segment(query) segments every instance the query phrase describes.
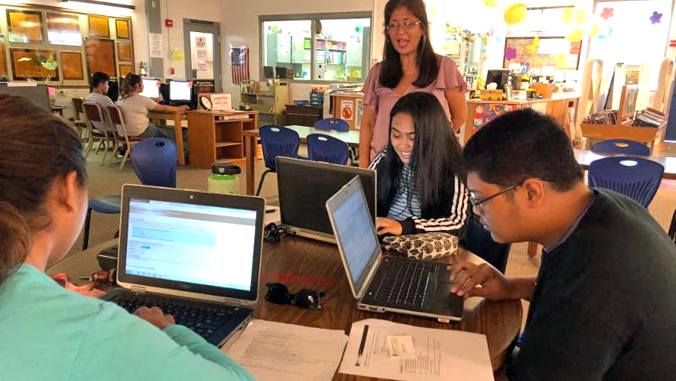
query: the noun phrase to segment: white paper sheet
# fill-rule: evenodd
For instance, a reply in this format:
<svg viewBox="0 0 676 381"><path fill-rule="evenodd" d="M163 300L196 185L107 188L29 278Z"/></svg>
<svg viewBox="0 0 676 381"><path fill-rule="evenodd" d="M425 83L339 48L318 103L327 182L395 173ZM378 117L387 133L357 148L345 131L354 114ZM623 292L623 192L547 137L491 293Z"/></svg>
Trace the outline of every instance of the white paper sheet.
<svg viewBox="0 0 676 381"><path fill-rule="evenodd" d="M328 330L273 322L261 320L253 320L231 346L225 351L231 357L240 363L257 381L279 381L292 380L296 381L311 380L331 380L335 374L348 338L342 330Z"/></svg>
<svg viewBox="0 0 676 381"><path fill-rule="evenodd" d="M416 327L377 319L368 319L353 323L348 343L339 372L346 374L405 381L468 380L478 381L494 379L486 339L484 335L459 331ZM391 358L387 349L386 338L394 335L411 336L414 343L417 360ZM365 324L369 324L369 328L360 366L356 366L358 350Z"/></svg>

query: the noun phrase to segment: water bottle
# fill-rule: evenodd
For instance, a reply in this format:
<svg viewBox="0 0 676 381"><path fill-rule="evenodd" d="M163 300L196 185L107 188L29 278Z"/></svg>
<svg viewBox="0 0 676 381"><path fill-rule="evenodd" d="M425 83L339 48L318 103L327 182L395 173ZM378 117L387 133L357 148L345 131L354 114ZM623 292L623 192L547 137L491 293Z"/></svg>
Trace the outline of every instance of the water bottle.
<svg viewBox="0 0 676 381"><path fill-rule="evenodd" d="M231 164L223 163L214 163L212 166L212 173L208 179L208 184L207 188L209 193L239 194L239 189L240 183L238 175L241 173L240 167Z"/></svg>

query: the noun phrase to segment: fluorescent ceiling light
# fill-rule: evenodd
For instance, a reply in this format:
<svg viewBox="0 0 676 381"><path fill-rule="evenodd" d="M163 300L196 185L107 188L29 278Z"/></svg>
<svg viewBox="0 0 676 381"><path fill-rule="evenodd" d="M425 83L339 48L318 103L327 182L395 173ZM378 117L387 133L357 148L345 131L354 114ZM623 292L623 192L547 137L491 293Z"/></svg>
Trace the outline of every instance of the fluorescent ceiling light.
<svg viewBox="0 0 676 381"><path fill-rule="evenodd" d="M135 10L135 6L130 4L123 4L111 2L94 0L62 0L62 2L75 3L82 3L96 5L108 6L115 7L125 8L133 10Z"/></svg>

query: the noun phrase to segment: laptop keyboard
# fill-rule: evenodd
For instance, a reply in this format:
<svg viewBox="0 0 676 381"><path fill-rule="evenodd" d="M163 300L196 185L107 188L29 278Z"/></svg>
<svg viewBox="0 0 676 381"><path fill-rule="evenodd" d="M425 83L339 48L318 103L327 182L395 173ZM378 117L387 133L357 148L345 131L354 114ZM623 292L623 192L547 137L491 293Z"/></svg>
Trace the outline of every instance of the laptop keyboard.
<svg viewBox="0 0 676 381"><path fill-rule="evenodd" d="M164 297L158 295L124 292L109 300L132 313L142 306L160 308L165 314L169 314L173 316L177 324L185 326L202 336L207 338L229 321L238 309L233 307L224 306L221 308L213 308L193 305L179 301L175 299Z"/></svg>
<svg viewBox="0 0 676 381"><path fill-rule="evenodd" d="M364 303L372 303L388 307L402 307L415 310L422 309L423 307L429 283L435 278L440 264L432 262L408 261L392 260L384 258L381 263L378 271L372 282L368 292L364 299Z"/></svg>

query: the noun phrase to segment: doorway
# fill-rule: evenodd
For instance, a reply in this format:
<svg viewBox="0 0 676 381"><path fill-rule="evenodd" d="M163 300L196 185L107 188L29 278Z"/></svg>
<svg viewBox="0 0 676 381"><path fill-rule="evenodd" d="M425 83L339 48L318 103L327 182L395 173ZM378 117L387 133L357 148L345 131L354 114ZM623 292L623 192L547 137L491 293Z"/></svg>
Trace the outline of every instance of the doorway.
<svg viewBox="0 0 676 381"><path fill-rule="evenodd" d="M184 19L185 62L186 66L186 78L190 80L214 80L217 94L222 91L221 59L220 46L220 23L216 22L204 21L188 19Z"/></svg>

